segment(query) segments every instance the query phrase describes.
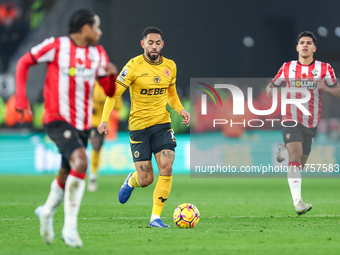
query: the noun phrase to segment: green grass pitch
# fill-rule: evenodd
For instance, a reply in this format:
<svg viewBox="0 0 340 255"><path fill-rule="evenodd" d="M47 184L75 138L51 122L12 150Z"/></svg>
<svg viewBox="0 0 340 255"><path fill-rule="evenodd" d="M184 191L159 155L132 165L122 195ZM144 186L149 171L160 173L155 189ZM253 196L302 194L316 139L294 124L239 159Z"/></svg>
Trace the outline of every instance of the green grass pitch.
<svg viewBox="0 0 340 255"><path fill-rule="evenodd" d="M170 225L169 229L147 228L151 211L153 190L155 183L149 187L136 189L127 203L122 206L118 201L118 191L126 176L98 176L99 190L94 193L85 192L79 216L78 225L79 232L84 244L83 249L74 249L66 246L60 236L63 223L63 206L61 206L55 216L56 241L51 245L44 244L39 234L39 223L34 214L34 209L45 201L53 176L11 176L1 175L0 182L0 254L147 254L300 254L340 254L340 212L339 179L304 179L302 192L304 200L313 204L313 209L305 215L297 216L294 210L287 180L278 178L262 178L244 179L240 178L218 179L194 179L186 175L174 176L172 190L162 214L164 222ZM176 206L185 202L193 203L200 210L201 220L194 229L180 229L173 223L172 214Z"/></svg>

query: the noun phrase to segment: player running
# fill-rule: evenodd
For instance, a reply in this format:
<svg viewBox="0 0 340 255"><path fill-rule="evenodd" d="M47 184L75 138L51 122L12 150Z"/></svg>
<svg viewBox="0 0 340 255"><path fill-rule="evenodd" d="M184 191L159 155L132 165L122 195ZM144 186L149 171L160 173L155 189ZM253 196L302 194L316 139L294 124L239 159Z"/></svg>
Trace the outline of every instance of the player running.
<svg viewBox="0 0 340 255"><path fill-rule="evenodd" d="M53 226L53 217L59 205L64 201L65 218L62 233L62 238L68 246L81 248L83 244L77 229L77 218L85 187L85 178L88 160L86 154L86 149L91 127L92 101L92 93L96 77L108 96L113 96L115 88L115 66L109 60L106 52L103 47L97 44L102 34L100 27L100 18L89 10L83 9L75 12L71 17L69 23L69 30L70 36L64 36L57 38L52 37L45 40L21 57L17 65L16 74L17 98L16 109L21 112L30 107L26 95L26 82L30 66L41 63L47 63L47 73L44 86L45 112L44 122L47 133L57 146L62 156L61 168L57 178L53 180L48 198L43 206L39 206L35 211L40 221L40 234L43 240L48 244L52 243L55 237Z"/></svg>
<svg viewBox="0 0 340 255"><path fill-rule="evenodd" d="M296 49L298 53L298 61L291 61L283 64L276 76L266 88L267 96L272 99L272 89L286 83L286 87L299 88L307 88L311 95L310 101L302 104L308 111L312 115L306 115L293 104L287 104L286 114L283 118L285 125L290 127L283 127L282 132L284 141L289 157L289 167L287 175L290 188L296 212L299 216L312 209L312 205L304 202L301 197L301 176L300 171L304 166L310 153L313 141L316 135L317 128L321 115L321 104L323 91L335 97L340 97L340 87L338 83L332 67L328 64L314 59L313 55L316 51L316 37L312 32L306 31L299 34ZM298 99L302 98L302 93L296 92L294 93L288 93L287 97L291 99Z"/></svg>
<svg viewBox="0 0 340 255"><path fill-rule="evenodd" d="M119 192L119 202L126 203L135 187L144 187L149 186L154 180L153 169L151 162L152 153L154 153L159 172L159 177L153 195L153 207L149 226L154 227L170 227L159 218L171 189L172 181L172 168L175 156L176 139L171 124L170 113L165 109L168 103L175 111L183 117L182 123L189 126L190 122L190 114L183 107L180 101L175 87L177 70L176 65L173 61L162 56L160 53L164 43L160 29L153 27L149 27L144 30L142 35L141 45L145 53L130 60L123 69L117 78L117 90L113 98L107 98L104 108L102 122L98 129L99 133L106 133L108 129L107 122L111 111L116 101L128 87L130 89L131 107L129 121L131 151L136 169L136 171L129 174Z"/></svg>

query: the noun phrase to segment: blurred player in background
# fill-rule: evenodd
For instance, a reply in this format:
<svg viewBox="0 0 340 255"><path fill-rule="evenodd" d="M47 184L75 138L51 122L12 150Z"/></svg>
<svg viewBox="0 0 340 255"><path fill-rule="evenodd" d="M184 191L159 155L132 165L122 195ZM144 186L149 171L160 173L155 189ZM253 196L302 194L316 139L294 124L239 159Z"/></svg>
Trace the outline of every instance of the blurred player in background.
<svg viewBox="0 0 340 255"><path fill-rule="evenodd" d="M289 157L289 169L287 175L290 188L296 212L299 216L312 209L312 205L304 202L301 197L301 175L300 171L304 166L310 153L313 141L316 135L317 126L320 121L321 113L321 103L323 91L335 97L340 97L340 88L333 69L329 64L314 60L313 56L316 51L316 37L312 32L306 31L298 35L296 49L298 53L298 61L291 61L283 64L276 76L266 88L267 96L272 99L272 88L280 86L286 82L286 87L299 88L307 88L311 95L311 99L306 103L301 104L309 111L310 115L306 115L293 104L287 104L286 114L283 118L285 125L291 127L283 127L282 132L284 141ZM287 94L289 99L298 99L302 98L302 92L292 92Z"/></svg>
<svg viewBox="0 0 340 255"><path fill-rule="evenodd" d="M106 52L103 47L97 44L102 34L100 27L100 18L89 10L83 9L73 13L69 21L69 30L70 36L64 36L57 38L52 37L35 46L20 59L17 65L16 74L17 97L16 108L19 112L23 113L25 109L30 109L26 94L26 82L30 66L41 63L47 63L47 73L44 86L45 112L44 121L47 133L57 146L62 156L61 169L56 179L52 182L49 195L44 206L39 206L35 211L40 221L40 234L44 241L49 244L53 242L55 236L53 226L53 217L59 205L64 201L65 218L62 233L62 238L69 247L82 247L83 243L79 236L77 228L77 218L85 187L85 178L88 160L86 154L86 149L91 127L92 103L92 94L96 77L108 96L113 96L115 88L116 68L109 60Z"/></svg>
<svg viewBox="0 0 340 255"><path fill-rule="evenodd" d="M105 134L100 135L97 129L101 122L102 115L104 104L106 99L106 95L104 90L96 81L93 93L93 104L92 127L90 139L93 148L91 152L90 168L90 172L88 180L87 190L94 193L97 189L97 182L98 168L100 157L100 151L105 139ZM114 139L117 135L119 118L118 111L122 108L123 104L122 96L117 101L113 110L110 116L109 130L107 139Z"/></svg>
<svg viewBox="0 0 340 255"><path fill-rule="evenodd" d="M168 103L177 113L183 117L183 124L190 125L190 114L183 107L178 97L175 84L177 71L176 64L171 60L159 55L164 45L162 37L162 33L158 28L150 27L144 30L142 36L141 45L145 53L130 60L123 69L117 78L117 90L113 98L108 97L105 103L102 121L98 129L99 133L106 133L108 129L108 119L111 111L116 101L128 87L130 89L131 107L129 121L131 151L136 169L136 171L129 174L119 192L119 202L126 203L135 187L148 187L154 180L153 169L151 162L153 152L158 166L159 176L153 195L153 204L152 213L149 226L154 227L170 227L161 221L160 216L171 189L172 181L172 168L175 156L176 139L171 124L170 113L165 109Z"/></svg>

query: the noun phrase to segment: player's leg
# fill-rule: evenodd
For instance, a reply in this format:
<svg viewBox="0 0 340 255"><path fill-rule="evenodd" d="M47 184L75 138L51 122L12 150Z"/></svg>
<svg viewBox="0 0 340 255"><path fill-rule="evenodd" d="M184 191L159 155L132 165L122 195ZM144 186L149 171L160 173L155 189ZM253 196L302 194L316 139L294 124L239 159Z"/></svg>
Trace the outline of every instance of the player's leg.
<svg viewBox="0 0 340 255"><path fill-rule="evenodd" d="M303 145L302 147L303 139L303 135L301 130L301 126L302 125L298 124L294 127L295 122L286 122L286 126L282 128L283 139L288 153L288 157L289 161L288 166L287 177L293 201L295 207L300 200L301 198L301 172L300 174L301 161L303 153Z"/></svg>
<svg viewBox="0 0 340 255"><path fill-rule="evenodd" d="M309 156L309 155L302 154L304 155L302 155L301 164L301 169L304 169L306 163Z"/></svg>
<svg viewBox="0 0 340 255"><path fill-rule="evenodd" d="M86 139L82 138L82 144L79 140L77 145L74 141L73 144L73 150L71 154L69 162L71 169L66 181L65 186L64 211L65 215L64 224L62 232L62 237L66 244L71 247L76 248L82 247L83 244L78 233L78 215L79 211L86 185L85 180L88 158L87 160L86 149L88 134ZM87 135L79 133L80 137ZM69 144L70 148L72 145Z"/></svg>
<svg viewBox="0 0 340 255"><path fill-rule="evenodd" d="M51 139L55 142L61 153L68 163L70 171L65 183L64 204L65 219L62 233L62 237L67 245L73 247L81 247L83 244L79 236L77 229L77 218L85 187L85 178L87 167L87 158L85 149L87 144L89 133L88 131L78 131L69 124L62 121L56 121L46 125L46 130Z"/></svg>
<svg viewBox="0 0 340 255"><path fill-rule="evenodd" d="M303 146L303 153L301 161L301 169L303 169L304 168L308 158L311 151L313 142L316 136L317 128L311 128L303 127L303 133L304 137Z"/></svg>
<svg viewBox="0 0 340 255"><path fill-rule="evenodd" d="M153 183L154 178L153 169L151 162L151 160L146 160L148 161L138 161L134 163L135 165L136 171L133 173L129 183L133 187L146 187Z"/></svg>
<svg viewBox="0 0 340 255"><path fill-rule="evenodd" d="M133 190L137 187L146 187L150 185L153 181L154 177L153 176L153 170L151 162L151 160L146 160L148 161L139 161L135 162L135 165L136 171L129 174L123 184L120 190L118 195L120 203L124 204L125 203L127 202L130 197Z"/></svg>
<svg viewBox="0 0 340 255"><path fill-rule="evenodd" d="M92 143L91 159L90 172L88 180L88 185L87 187L88 191L93 192L97 190L97 182L98 166L100 158L100 151L104 141L104 135L102 138L96 128L93 128L91 132L91 145Z"/></svg>
<svg viewBox="0 0 340 255"><path fill-rule="evenodd" d="M54 241L55 235L53 225L53 217L57 209L62 202L64 198L64 194L65 184L68 172L64 167L61 167L58 176L52 181L50 191L47 199L44 205L36 208L35 213L38 217L40 222L40 234L42 238L45 242L49 244Z"/></svg>
<svg viewBox="0 0 340 255"><path fill-rule="evenodd" d="M314 139L316 135L316 128L312 128L302 127L303 134L304 138L303 145L303 154L301 158L301 169L304 169L306 163L310 153ZM305 203L301 198L298 203L295 207L295 209L298 215L304 214L312 209L312 204Z"/></svg>
<svg viewBox="0 0 340 255"><path fill-rule="evenodd" d="M299 215L303 214L311 210L312 208L312 204L305 203L302 198L301 198L297 204L295 206L296 213ZM308 158L308 155L303 154L301 161L301 169L304 169L305 164ZM300 182L300 195L301 193L301 180Z"/></svg>
<svg viewBox="0 0 340 255"><path fill-rule="evenodd" d="M291 142L286 144L287 152L288 150L289 159L287 176L290 189L293 200L294 206L298 204L301 199L301 172L300 174L302 155L302 143L300 142Z"/></svg>
<svg viewBox="0 0 340 255"><path fill-rule="evenodd" d="M151 162L151 151L149 139L150 136L149 129L143 129L145 130L130 131L130 145L136 170L135 172L130 173L127 177L120 190L118 195L120 203L126 203L130 197L133 190L137 187L145 187L149 185L153 182L153 168Z"/></svg>
<svg viewBox="0 0 340 255"><path fill-rule="evenodd" d="M302 182L301 175L300 171L306 162L311 149L312 140L315 137L316 129L311 130L299 124L295 127L285 128L283 130L284 139L288 153L289 157L289 166L287 174L288 180L296 212L300 215L312 209L312 205L304 203L301 196L301 188Z"/></svg>
<svg viewBox="0 0 340 255"><path fill-rule="evenodd" d="M149 225L155 227L169 227L160 220L160 216L163 209L166 201L170 193L172 184L172 168L175 157L176 138L175 138L173 129L171 127L170 123L163 124L157 125L153 127L153 133L151 141L151 147L155 157L158 167L159 171L159 175L157 183L154 190L153 199L153 205L151 217Z"/></svg>
<svg viewBox="0 0 340 255"><path fill-rule="evenodd" d="M155 154L155 158L158 166L159 171L159 175L157 183L154 190L153 197L153 203L152 212L150 220L150 226L157 227L167 227L169 226L156 219L160 219L161 213L164 207L166 201L170 193L172 185L172 168L175 156L175 152L173 150L165 149Z"/></svg>

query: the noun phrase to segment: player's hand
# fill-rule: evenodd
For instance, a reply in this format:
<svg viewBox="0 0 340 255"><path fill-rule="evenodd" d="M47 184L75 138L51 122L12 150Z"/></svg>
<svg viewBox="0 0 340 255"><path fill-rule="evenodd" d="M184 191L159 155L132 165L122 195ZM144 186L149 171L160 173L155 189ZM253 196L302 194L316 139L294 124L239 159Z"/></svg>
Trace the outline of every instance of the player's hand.
<svg viewBox="0 0 340 255"><path fill-rule="evenodd" d="M102 133L107 134L108 132L108 123L104 121L98 126L98 127L97 129L99 133L100 134L104 134Z"/></svg>
<svg viewBox="0 0 340 255"><path fill-rule="evenodd" d="M271 99L273 96L272 92L273 86L272 84L268 84L266 88L266 91L267 97Z"/></svg>
<svg viewBox="0 0 340 255"><path fill-rule="evenodd" d="M322 91L324 91L326 89L326 85L323 80L318 80L317 83L317 88Z"/></svg>
<svg viewBox="0 0 340 255"><path fill-rule="evenodd" d="M326 85L324 81L322 80L318 80L317 84L317 88L323 92L327 93L332 96L335 97L340 97L340 87L338 83L330 87Z"/></svg>
<svg viewBox="0 0 340 255"><path fill-rule="evenodd" d="M182 124L186 124L187 126L187 128L190 124L190 120L191 118L190 113L189 113L183 109L180 111L180 115L183 117Z"/></svg>
<svg viewBox="0 0 340 255"><path fill-rule="evenodd" d="M115 64L114 66L114 64L110 62L110 64L109 62L105 68L106 74L108 76L112 75L116 75L118 74L118 70L117 68Z"/></svg>
<svg viewBox="0 0 340 255"><path fill-rule="evenodd" d="M21 123L23 122L24 118L25 110L27 110L27 113L30 115L32 115L32 111L29 103L27 103L27 107L26 109L16 108L15 110L21 115L20 122Z"/></svg>

